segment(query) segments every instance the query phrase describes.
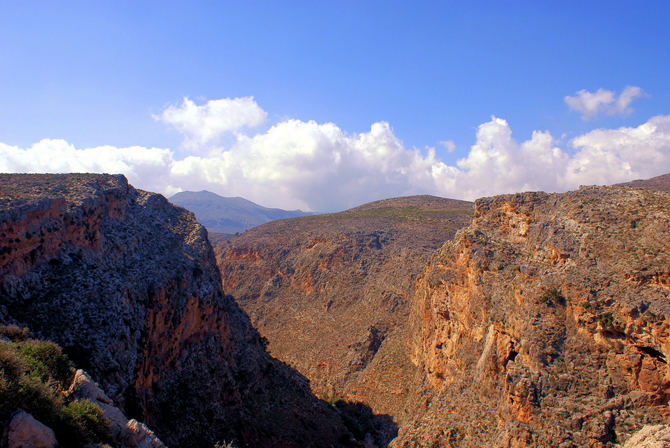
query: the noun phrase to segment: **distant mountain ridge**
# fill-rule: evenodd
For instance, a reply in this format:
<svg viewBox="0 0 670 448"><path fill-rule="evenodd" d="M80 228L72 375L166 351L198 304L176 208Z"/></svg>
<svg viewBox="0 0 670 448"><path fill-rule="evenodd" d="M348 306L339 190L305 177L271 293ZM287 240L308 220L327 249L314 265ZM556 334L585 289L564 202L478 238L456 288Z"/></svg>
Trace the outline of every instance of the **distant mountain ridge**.
<svg viewBox="0 0 670 448"><path fill-rule="evenodd" d="M265 223L271 221L282 219L313 215L313 213L305 212L298 210L288 211L275 208L267 208L240 197L224 197L208 191L204 190L198 192L186 191L178 193L169 198L170 202L194 213L199 222L203 224L209 232L233 234L237 232L241 232Z"/></svg>
<svg viewBox="0 0 670 448"><path fill-rule="evenodd" d="M630 182L614 184L613 186L622 187L626 187L641 188L658 191L663 191L670 192L670 174L666 174L658 176L648 179L641 179L630 181Z"/></svg>

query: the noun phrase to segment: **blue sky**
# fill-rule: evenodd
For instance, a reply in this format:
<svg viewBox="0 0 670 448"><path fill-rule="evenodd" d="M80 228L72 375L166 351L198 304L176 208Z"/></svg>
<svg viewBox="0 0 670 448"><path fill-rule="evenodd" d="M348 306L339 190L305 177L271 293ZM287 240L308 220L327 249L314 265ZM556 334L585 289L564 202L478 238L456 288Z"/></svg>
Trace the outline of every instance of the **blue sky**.
<svg viewBox="0 0 670 448"><path fill-rule="evenodd" d="M626 136L655 117L670 115L670 1L507 2L255 1L236 2L0 1L0 142L5 146L0 171L122 170L136 186L170 194L183 189L207 189L226 196L240 195L265 205L288 208L341 209L385 196L424 193L467 198L526 189L566 190L579 183L619 181L670 172L665 120L656 119L653 144L635 137L627 149L614 145L621 136L607 135L617 167L604 167L592 152L603 148L604 136L593 131L628 129ZM193 138L194 128L184 132L183 117L165 120L165 110L184 108L184 97L203 108L208 101L251 97L266 118L214 130L214 139ZM551 134L542 151L562 150L554 162L527 173L518 166L529 153L534 130ZM564 100L580 91L595 94L601 88L601 100L587 115ZM161 148L164 152L147 152L143 159L158 157L161 163L141 166L130 156L144 151L136 148ZM652 144L651 164L625 158ZM616 102L629 85L641 89L617 110ZM541 168L562 169L549 184L542 179ZM215 113L249 115L235 106ZM374 123L387 123L389 127L372 133ZM321 164L340 167L325 172ZM322 128L331 122L337 130ZM491 178L489 186L477 185Z"/></svg>

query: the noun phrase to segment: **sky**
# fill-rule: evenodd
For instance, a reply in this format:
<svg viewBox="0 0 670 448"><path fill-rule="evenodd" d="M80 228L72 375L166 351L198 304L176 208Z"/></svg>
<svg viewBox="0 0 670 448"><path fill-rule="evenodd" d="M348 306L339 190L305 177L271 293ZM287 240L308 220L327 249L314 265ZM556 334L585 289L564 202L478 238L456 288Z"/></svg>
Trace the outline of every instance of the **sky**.
<svg viewBox="0 0 670 448"><path fill-rule="evenodd" d="M311 211L338 211L383 198L420 194L470 200L489 195L536 190L558 192L595 184L609 184L670 173L670 1L568 1L277 1L36 1L0 0L0 172L108 172L125 174L133 186L171 196L177 192L207 190L229 197L240 196L264 206Z"/></svg>

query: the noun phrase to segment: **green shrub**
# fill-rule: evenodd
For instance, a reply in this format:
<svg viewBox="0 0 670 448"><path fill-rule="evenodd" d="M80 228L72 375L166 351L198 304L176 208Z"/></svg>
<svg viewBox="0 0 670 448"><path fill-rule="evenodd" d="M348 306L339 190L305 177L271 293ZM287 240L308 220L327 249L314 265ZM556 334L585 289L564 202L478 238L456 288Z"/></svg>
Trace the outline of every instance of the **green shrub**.
<svg viewBox="0 0 670 448"><path fill-rule="evenodd" d="M109 421L103 417L103 412L99 406L86 399L71 402L66 406L61 408L60 412L63 423L68 429L67 434L63 435L61 445L67 445L74 446L97 442L107 442L111 441L111 434L109 426Z"/></svg>
<svg viewBox="0 0 670 448"><path fill-rule="evenodd" d="M0 326L0 335L4 336L8 338L13 341L22 341L27 339L32 336L27 327L22 329L15 325L9 325L7 326Z"/></svg>
<svg viewBox="0 0 670 448"><path fill-rule="evenodd" d="M543 293L543 295L539 298L540 303L545 303L551 306L558 304L563 306L566 302L566 300L562 293L559 289L555 287L551 287Z"/></svg>
<svg viewBox="0 0 670 448"><path fill-rule="evenodd" d="M607 312L609 313L603 313L598 319L598 320L603 326L607 328L615 326L614 325L614 318L612 314L612 313Z"/></svg>
<svg viewBox="0 0 670 448"><path fill-rule="evenodd" d="M28 339L29 333L26 328L22 330L12 326L0 326L0 334L9 338L10 342L0 343L0 421L6 421L16 409L20 408L31 414L39 421L52 428L61 446L77 448L96 443L112 441L108 421L103 417L101 408L88 400L73 401L66 405L66 392L74 376L74 368L59 346L52 342Z"/></svg>
<svg viewBox="0 0 670 448"><path fill-rule="evenodd" d="M43 381L54 380L59 383L69 385L74 377L74 371L72 363L69 360L62 352L60 347L51 341L44 341L28 340L19 345L19 349L22 354L26 356L31 365L31 371L40 375Z"/></svg>

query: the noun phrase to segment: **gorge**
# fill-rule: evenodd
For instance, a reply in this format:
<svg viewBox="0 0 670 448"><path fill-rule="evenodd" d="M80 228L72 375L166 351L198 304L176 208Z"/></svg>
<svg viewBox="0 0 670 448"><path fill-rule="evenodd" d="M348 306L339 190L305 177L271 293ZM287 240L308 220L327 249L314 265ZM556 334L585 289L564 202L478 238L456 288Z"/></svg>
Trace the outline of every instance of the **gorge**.
<svg viewBox="0 0 670 448"><path fill-rule="evenodd" d="M190 212L169 203L163 196L134 189L121 175L0 175L0 325L28 326L38 338L56 341L77 366L86 370L121 410L149 427L169 447L211 446L226 439L241 447L361 446L424 447L622 446L646 425L667 423L670 379L668 372L670 260L670 199L663 178L633 186L587 187L561 194L523 193L479 199L474 203L424 196L380 200L345 212L273 221L211 246L206 231Z"/></svg>

